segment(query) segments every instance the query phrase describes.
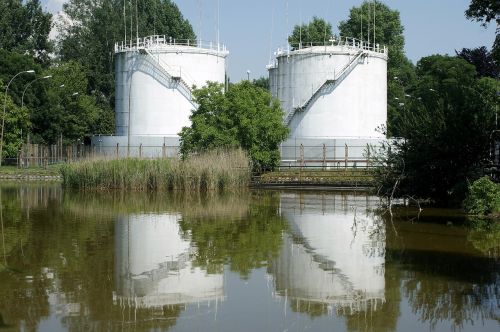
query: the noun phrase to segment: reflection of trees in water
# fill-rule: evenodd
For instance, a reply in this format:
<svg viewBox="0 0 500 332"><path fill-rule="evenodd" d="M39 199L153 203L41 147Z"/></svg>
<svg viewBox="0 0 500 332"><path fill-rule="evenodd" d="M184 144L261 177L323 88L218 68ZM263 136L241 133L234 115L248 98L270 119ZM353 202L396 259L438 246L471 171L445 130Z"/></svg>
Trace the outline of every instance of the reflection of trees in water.
<svg viewBox="0 0 500 332"><path fill-rule="evenodd" d="M50 315L50 308L57 311L63 325L70 330L91 330L102 331L130 329L138 330L167 329L175 324L178 317L186 306L182 305L165 306L156 308L136 308L133 303L113 302L113 295L116 288L114 274L114 225L117 215L145 212L181 211L187 218L207 215L211 218L241 219L250 214L246 195L159 195L115 192L105 193L87 193L62 191L59 186L9 186L0 188L3 207L3 217L8 235L8 269L0 269L0 313L3 318L3 324L18 330L23 323L28 330L36 330L39 322ZM260 228L254 223L254 228Z"/></svg>
<svg viewBox="0 0 500 332"><path fill-rule="evenodd" d="M387 227L386 273L390 268L398 280L395 286L401 285L402 295L408 300L412 313L417 316L422 323L430 324L431 329L435 329L438 323L449 323L452 328L463 328L465 324L479 325L487 319L500 321L500 262L486 250L482 251L478 244L489 238L486 234L464 227L454 227L446 226L447 220L453 220L457 225L462 220L454 215L442 215L435 217L428 215L415 224L405 222L404 218L396 219L395 224L396 228L395 233L391 227ZM486 248L491 248L490 243L486 242ZM439 220L444 224L436 224Z"/></svg>
<svg viewBox="0 0 500 332"><path fill-rule="evenodd" d="M412 269L403 274L402 279L403 294L407 297L414 314L419 316L422 321L429 322L433 329L439 321L449 321L454 327L462 327L466 323L480 323L485 319L497 319L500 312L500 282L499 265L486 258L470 257L432 252L423 254L418 252L408 252L408 258L403 261L405 265L411 261Z"/></svg>
<svg viewBox="0 0 500 332"><path fill-rule="evenodd" d="M249 200L248 210L244 216L230 216L223 218L215 218L211 215L206 216L196 215L184 215L180 223L182 230L190 235L192 244L196 249L192 257L194 265L207 269L209 273L222 272L224 264L228 263L232 271L238 271L242 277L247 277L252 269L267 265L269 259L277 254L282 242L282 233L286 226L278 212L279 202L279 193L253 192Z"/></svg>
<svg viewBox="0 0 500 332"><path fill-rule="evenodd" d="M500 223L497 219L493 221L489 220L476 219L474 218L470 221L473 225L471 230L468 236L468 240L472 243L475 248L480 251L485 255L496 259L500 259Z"/></svg>

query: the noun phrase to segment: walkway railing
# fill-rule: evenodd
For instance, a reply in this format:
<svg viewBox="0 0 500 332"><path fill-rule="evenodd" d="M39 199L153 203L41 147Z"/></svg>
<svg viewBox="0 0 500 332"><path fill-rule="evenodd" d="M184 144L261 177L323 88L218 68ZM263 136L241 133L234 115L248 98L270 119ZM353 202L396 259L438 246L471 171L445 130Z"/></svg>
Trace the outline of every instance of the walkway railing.
<svg viewBox="0 0 500 332"><path fill-rule="evenodd" d="M149 48L165 46L171 47L178 46L183 46L194 47L212 51L222 52L227 52L227 48L224 44L216 43L209 41L196 40L188 39L177 39L164 35L153 35L148 37L140 38L135 38L117 43L115 43L115 53L133 50L136 50L140 48Z"/></svg>

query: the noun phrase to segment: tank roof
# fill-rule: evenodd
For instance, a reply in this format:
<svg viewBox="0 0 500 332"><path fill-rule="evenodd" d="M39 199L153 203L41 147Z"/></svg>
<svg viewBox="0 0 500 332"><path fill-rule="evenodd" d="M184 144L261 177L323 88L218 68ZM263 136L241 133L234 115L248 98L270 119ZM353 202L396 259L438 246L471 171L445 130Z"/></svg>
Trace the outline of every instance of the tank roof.
<svg viewBox="0 0 500 332"><path fill-rule="evenodd" d="M137 51L141 49L174 51L185 51L190 50L196 53L196 51L206 53L216 54L224 56L229 53L225 45L223 44L206 41L196 40L180 40L164 35L154 35L141 38L136 38L129 40L115 43L115 53L119 53L133 51Z"/></svg>
<svg viewBox="0 0 500 332"><path fill-rule="evenodd" d="M369 43L355 38L347 37L342 37L338 39L333 38L326 42L294 44L287 48L279 48L275 53L275 57L303 54L308 54L312 53L323 54L327 53L331 54L340 53L344 54L347 53L357 53L360 51L366 52L369 56L375 56L387 58L388 50L386 46L378 44ZM272 65L267 67L273 67Z"/></svg>

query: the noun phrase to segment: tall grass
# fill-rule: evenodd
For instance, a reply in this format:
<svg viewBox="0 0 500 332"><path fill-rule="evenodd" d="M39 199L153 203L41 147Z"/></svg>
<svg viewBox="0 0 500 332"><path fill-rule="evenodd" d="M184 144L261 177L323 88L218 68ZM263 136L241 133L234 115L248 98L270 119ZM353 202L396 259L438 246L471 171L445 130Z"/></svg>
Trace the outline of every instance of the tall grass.
<svg viewBox="0 0 500 332"><path fill-rule="evenodd" d="M241 149L231 151L215 151L193 156L185 160L171 159L140 159L136 158L116 159L91 159L63 165L60 169L64 187L83 189L117 189L147 191L167 191L171 190L190 191L210 191L241 188L248 186L250 179L249 159Z"/></svg>

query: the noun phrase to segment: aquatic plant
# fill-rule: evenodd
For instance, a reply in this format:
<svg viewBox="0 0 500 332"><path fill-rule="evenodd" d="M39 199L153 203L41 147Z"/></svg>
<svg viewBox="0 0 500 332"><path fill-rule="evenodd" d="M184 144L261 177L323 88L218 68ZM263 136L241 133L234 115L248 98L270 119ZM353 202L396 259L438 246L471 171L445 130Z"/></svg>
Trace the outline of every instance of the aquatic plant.
<svg viewBox="0 0 500 332"><path fill-rule="evenodd" d="M193 155L184 160L174 159L144 159L136 158L114 159L90 159L62 165L60 169L64 187L80 189L117 189L147 191L166 191L171 190L194 191L208 191L243 188L248 186L250 177L249 159L243 151L238 149L229 151L213 151L197 155Z"/></svg>

